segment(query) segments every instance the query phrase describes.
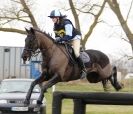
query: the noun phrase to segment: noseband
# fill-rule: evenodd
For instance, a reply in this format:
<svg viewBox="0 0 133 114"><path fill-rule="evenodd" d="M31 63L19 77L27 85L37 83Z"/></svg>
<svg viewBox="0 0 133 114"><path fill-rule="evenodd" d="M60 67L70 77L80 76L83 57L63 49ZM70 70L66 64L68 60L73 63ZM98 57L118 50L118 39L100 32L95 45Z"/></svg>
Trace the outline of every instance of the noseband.
<svg viewBox="0 0 133 114"><path fill-rule="evenodd" d="M32 49L30 49L24 48L24 51L28 51L26 52L30 53L31 56L37 56L41 51L40 50L36 51Z"/></svg>

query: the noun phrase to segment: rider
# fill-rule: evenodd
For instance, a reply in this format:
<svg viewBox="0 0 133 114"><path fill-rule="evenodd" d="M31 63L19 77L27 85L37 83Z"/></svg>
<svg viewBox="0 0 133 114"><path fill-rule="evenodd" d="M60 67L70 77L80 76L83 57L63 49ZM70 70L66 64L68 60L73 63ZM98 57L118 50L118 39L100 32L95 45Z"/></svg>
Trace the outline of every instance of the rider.
<svg viewBox="0 0 133 114"><path fill-rule="evenodd" d="M66 19L66 15L62 15L60 11L58 10L53 10L52 12L51 10L50 16L47 16L51 18L54 24L54 28L55 36L57 42L67 42L67 41L71 42L72 46L74 50L74 53L77 59L78 63L78 64L81 68L82 70L81 74L81 78L84 78L85 77L87 73L86 74L86 69L83 61L81 57L80 56L80 48L81 34L79 30L75 29L72 23L69 19Z"/></svg>

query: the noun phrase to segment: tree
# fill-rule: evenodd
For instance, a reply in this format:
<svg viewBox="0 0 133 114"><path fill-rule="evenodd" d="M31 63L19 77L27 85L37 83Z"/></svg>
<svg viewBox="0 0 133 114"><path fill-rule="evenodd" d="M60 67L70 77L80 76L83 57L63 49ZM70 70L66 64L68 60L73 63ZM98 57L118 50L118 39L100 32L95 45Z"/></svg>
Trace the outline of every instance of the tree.
<svg viewBox="0 0 133 114"><path fill-rule="evenodd" d="M118 4L117 0L103 0L103 2L99 1L99 0L95 2L95 0L91 0L82 2L82 0L78 5L78 1L74 2L74 0L68 0L69 4L69 8L67 8L67 10L71 10L72 13L74 18L76 28L82 30L82 26L84 26L82 22L82 20L80 20L79 16L84 13L88 17L90 16L92 20L90 23L89 21L85 23L87 25L88 23L88 27L85 31L82 41L83 46L85 46L86 43L96 26L100 22L100 17L102 13L107 2L110 7L112 10L116 15L119 21L121 26L127 37L128 38L133 50L133 35L127 23L129 14L131 9L133 0L132 0L130 9L126 19L124 19L122 14L120 10L119 4ZM33 0L10 0L11 4L10 2L11 5L0 7L0 31L9 32L13 32L23 34L27 33L23 29L25 25L30 25L35 27L39 27L36 19L33 14L32 8L33 2ZM20 26L17 26L18 25ZM24 26L21 26L22 25Z"/></svg>
<svg viewBox="0 0 133 114"><path fill-rule="evenodd" d="M9 6L4 8L0 8L1 13L0 14L0 21L1 25L0 27L0 31L9 32L13 32L23 34L27 33L23 30L24 26L22 26L23 28L20 27L21 24L26 25L28 24L29 25L36 27L38 27L37 21L34 16L32 11L31 8L33 4L30 0L11 0L11 4L12 4L9 8ZM74 0L68 0L70 7L71 11L73 15L76 27L77 28L80 30L81 28L81 24L82 24L78 16L80 15L76 12L83 13L85 13L93 16L94 21L91 24L88 28L85 35L84 34L82 41L84 47L89 37L93 31L93 30L99 21L98 19L100 16L102 12L106 2L104 1L102 5L103 6L101 6L97 4L90 4L92 3L90 2L94 0L91 0L90 1L82 5L78 8L73 1ZM94 12L92 11L96 9L99 11ZM15 23L15 26L13 25L12 27L12 23ZM17 24L17 22L19 26L16 26ZM8 24L8 28L7 26Z"/></svg>
<svg viewBox="0 0 133 114"><path fill-rule="evenodd" d="M127 23L128 23L128 18L132 7L133 1L133 0L131 1L131 5L129 9L129 13L128 11L127 16L124 20L124 18L120 9L119 2L118 4L117 0L103 0L103 5L102 3L101 7L97 13L98 14L94 14L92 10L94 8L95 10L96 6L98 6L97 4L93 4L92 7L91 7L88 9L84 11L83 11L85 8L90 6L90 3L87 3L82 6L82 8L75 7L72 2L72 0L69 0L69 2L71 9L72 12L75 20L76 20L75 23L76 23L76 27L81 28L80 25L81 25L81 21L80 20L80 24L79 26L79 21L78 21L79 19L77 14L76 11L77 10L83 13L85 13L89 15L90 15L90 14L94 16L94 19L92 24L90 25L92 26L89 26L88 30L84 36L82 40L83 45L85 46L86 43L93 31L97 24L98 22L99 24L99 18L103 11L106 4L106 2L107 2L113 12L114 12L118 19L122 28L126 35L129 41L128 42L131 44L132 48L133 51L133 35L130 28ZM90 2L93 0L88 1ZM128 40L124 39L126 41Z"/></svg>
<svg viewBox="0 0 133 114"><path fill-rule="evenodd" d="M38 27L37 22L35 19L34 15L33 15L31 10L30 7L32 4L28 1L30 0L25 1L27 0L11 0L11 6L6 7L8 6L6 6L2 8L0 8L0 31L9 32L13 32L22 34L26 34L26 33L22 28L21 30L21 26L20 28L21 24L28 25L26 24L31 25L35 27ZM17 22L19 26L16 26L17 24ZM14 24L15 22L15 26L14 26L13 22ZM13 27L12 25L13 24Z"/></svg>
<svg viewBox="0 0 133 114"><path fill-rule="evenodd" d="M99 18L102 13L106 3L106 1L103 1L102 5L97 4L99 3L95 3L91 4L91 3L93 0L88 1L90 2L83 3L83 4L82 6L79 2L80 6L80 7L76 5L77 4L72 1L74 0L69 0L69 4L71 12L72 12L75 23L75 27L80 30L81 30L82 20L79 19L79 15L78 12L81 13L85 13L87 17L89 15L93 16L93 21L89 26L88 24L88 28L85 34L82 39L82 44L85 49L85 45L87 41L92 33L94 29L99 22ZM67 11L69 9L68 7Z"/></svg>
<svg viewBox="0 0 133 114"><path fill-rule="evenodd" d="M127 23L129 14L130 13L130 9L129 11L127 15L127 17L125 20L120 9L120 7L117 1L118 0L106 0L104 1L108 1L107 2L112 10L114 12L118 19L122 28L126 35L129 40L129 44L130 43L132 47L132 52L133 50L133 35ZM131 7L129 8L131 9L133 1L133 0L132 0L131 5Z"/></svg>

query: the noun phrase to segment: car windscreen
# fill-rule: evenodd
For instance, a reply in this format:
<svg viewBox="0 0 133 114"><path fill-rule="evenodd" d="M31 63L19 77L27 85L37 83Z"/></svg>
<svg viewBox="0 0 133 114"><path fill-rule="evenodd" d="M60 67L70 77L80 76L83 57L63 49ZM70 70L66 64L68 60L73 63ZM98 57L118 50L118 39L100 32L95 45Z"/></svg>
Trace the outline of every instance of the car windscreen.
<svg viewBox="0 0 133 114"><path fill-rule="evenodd" d="M25 92L23 93L28 92L28 90L31 84L31 81L4 81L1 83L0 92L4 93L9 92ZM33 91L34 92L40 92L40 89L38 85L36 85Z"/></svg>

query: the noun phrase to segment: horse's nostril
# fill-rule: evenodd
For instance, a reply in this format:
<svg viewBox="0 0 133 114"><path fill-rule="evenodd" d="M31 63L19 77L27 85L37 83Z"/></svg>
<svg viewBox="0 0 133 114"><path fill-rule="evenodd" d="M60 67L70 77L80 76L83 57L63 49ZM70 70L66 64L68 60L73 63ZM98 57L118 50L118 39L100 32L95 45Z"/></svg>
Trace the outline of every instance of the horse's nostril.
<svg viewBox="0 0 133 114"><path fill-rule="evenodd" d="M26 56L22 56L23 61L24 60L27 60L27 57Z"/></svg>

